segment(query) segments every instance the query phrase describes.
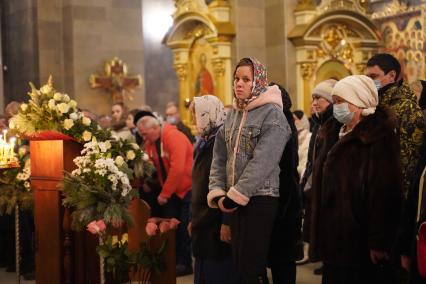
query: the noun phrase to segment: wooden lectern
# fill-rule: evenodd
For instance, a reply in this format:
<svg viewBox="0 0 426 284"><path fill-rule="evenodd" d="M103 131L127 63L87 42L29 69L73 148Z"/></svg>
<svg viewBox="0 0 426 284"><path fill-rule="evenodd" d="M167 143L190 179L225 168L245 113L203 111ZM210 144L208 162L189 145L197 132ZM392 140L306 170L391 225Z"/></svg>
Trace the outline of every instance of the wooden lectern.
<svg viewBox="0 0 426 284"><path fill-rule="evenodd" d="M43 140L41 141L30 141L31 175L31 185L34 192L35 249L36 253L36 282L57 284L62 283L99 283L99 258L96 253L97 237L85 232L75 233L71 232L69 211L62 206L62 200L60 184L64 176L64 171L70 172L76 167L72 160L81 153L82 145L70 140Z"/></svg>

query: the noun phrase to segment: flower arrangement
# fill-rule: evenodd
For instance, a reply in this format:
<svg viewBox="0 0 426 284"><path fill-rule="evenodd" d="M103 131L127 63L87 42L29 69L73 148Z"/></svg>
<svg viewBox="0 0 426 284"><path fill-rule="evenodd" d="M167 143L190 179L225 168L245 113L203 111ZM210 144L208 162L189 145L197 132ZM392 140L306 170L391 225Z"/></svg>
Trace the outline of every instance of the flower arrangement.
<svg viewBox="0 0 426 284"><path fill-rule="evenodd" d="M65 134L80 142L88 142L94 137L101 141L109 139L112 136L110 132L101 128L96 122L84 116L82 112L78 111L77 102L73 100L66 94L60 93L54 89L52 79L50 76L48 83L38 90L34 85L30 83L31 90L28 94L30 98L28 102L21 104L18 114L12 117L9 122L9 129L14 132L30 138L36 136L39 132L46 131L53 131Z"/></svg>
<svg viewBox="0 0 426 284"><path fill-rule="evenodd" d="M135 176L143 179L151 174L153 167L147 160L146 154L143 153L136 144L123 140L107 140L99 143L94 137L91 142L85 144L80 156L77 157L73 160L77 167L71 174L67 173L64 179L64 185L63 189L64 197L63 204L74 209L72 213L72 228L76 230L81 230L93 220L103 219L107 226L120 227L125 223L131 225L132 221L127 210L127 208L132 199L137 196L137 190L132 188L130 181Z"/></svg>
<svg viewBox="0 0 426 284"><path fill-rule="evenodd" d="M177 227L180 222L174 218L170 219L150 218L145 229L149 238L144 242L142 242L138 250L131 253L128 249L128 234L123 234L120 236L106 234L106 225L103 220L93 221L87 225L87 230L93 234L99 235L102 240L102 244L98 246L97 251L100 256L104 258L106 272L110 274L117 283L122 283L128 280L128 274L130 270L140 273L141 283L150 283L151 272L160 273L166 269L166 265L165 261L167 246L167 240L164 236L168 231ZM153 238L159 238L160 242L160 246L156 249L152 245Z"/></svg>
<svg viewBox="0 0 426 284"><path fill-rule="evenodd" d="M33 208L33 195L31 189L29 180L30 178L30 163L27 146L21 146L18 151L18 157L19 167L3 170L0 175L0 215L7 214L11 214L15 208L15 205L19 205L22 210L29 210Z"/></svg>

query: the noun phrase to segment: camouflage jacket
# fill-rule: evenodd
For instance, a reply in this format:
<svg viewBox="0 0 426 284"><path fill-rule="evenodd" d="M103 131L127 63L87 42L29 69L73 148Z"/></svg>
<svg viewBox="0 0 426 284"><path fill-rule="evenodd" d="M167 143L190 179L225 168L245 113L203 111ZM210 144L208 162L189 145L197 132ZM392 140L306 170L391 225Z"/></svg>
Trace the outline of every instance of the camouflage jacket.
<svg viewBox="0 0 426 284"><path fill-rule="evenodd" d="M426 121L421 109L418 104L415 96L412 90L401 81L396 83L386 86L379 90L379 106L388 106L394 111L398 119L400 144L400 153L403 181L403 194L406 199L408 191L410 187L416 167L420 157L420 150L423 142L426 125Z"/></svg>

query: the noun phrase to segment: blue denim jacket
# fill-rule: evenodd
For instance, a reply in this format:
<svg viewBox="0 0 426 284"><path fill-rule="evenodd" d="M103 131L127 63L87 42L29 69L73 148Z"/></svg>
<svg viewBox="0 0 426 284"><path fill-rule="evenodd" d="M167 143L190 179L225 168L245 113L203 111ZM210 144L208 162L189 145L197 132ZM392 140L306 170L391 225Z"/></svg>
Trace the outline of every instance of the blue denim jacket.
<svg viewBox="0 0 426 284"><path fill-rule="evenodd" d="M239 128L243 115L243 110L233 109L220 129L215 142L213 153L213 158L210 175L208 202L210 207L218 207L214 202L215 197L226 195L240 205L246 205L252 196L266 196L279 197L279 178L280 170L279 163L286 144L291 134L291 130L280 106L266 101L266 103L248 111L246 120L241 129L241 133L237 150L234 171L232 161Z"/></svg>

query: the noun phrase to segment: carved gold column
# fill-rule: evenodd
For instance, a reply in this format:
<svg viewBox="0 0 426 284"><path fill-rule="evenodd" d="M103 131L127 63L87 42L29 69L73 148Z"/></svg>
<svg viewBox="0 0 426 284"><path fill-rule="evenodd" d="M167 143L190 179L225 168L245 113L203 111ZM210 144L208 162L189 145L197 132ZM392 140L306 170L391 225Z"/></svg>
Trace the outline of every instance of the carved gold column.
<svg viewBox="0 0 426 284"><path fill-rule="evenodd" d="M187 48L183 49L179 49L174 52L174 67L179 83L179 110L181 118L186 125L190 125L190 115L186 107L186 100L191 100L189 86L189 78L188 74L189 66L188 67L189 61L188 57L189 53Z"/></svg>
<svg viewBox="0 0 426 284"><path fill-rule="evenodd" d="M212 60L214 71L216 85L215 88L216 89L215 93L225 106L226 105L232 104L232 76L231 53L231 40L229 37L229 41L225 41L217 42L212 43L213 49L213 55Z"/></svg>
<svg viewBox="0 0 426 284"><path fill-rule="evenodd" d="M315 69L315 63L311 62L305 62L300 64L299 65L298 72L299 70L298 78L301 78L302 80L303 81L299 82L298 87L299 89L299 83L301 88L303 96L301 99L301 102L297 106L302 107L304 112L309 116L310 114L310 109L312 98L313 79L312 81ZM300 79L297 80L300 81Z"/></svg>

